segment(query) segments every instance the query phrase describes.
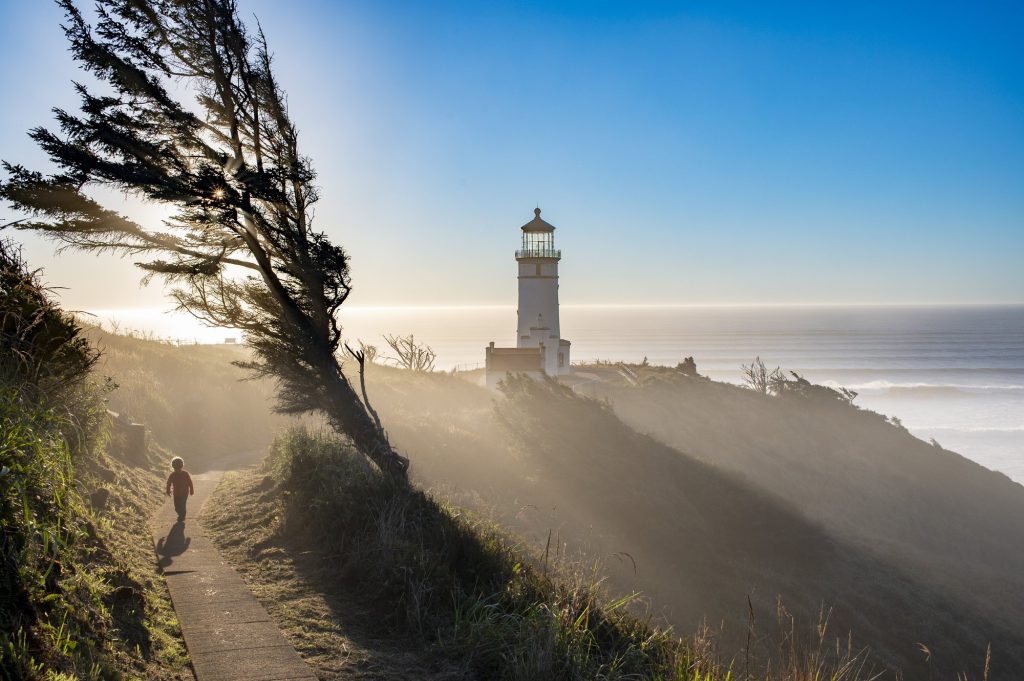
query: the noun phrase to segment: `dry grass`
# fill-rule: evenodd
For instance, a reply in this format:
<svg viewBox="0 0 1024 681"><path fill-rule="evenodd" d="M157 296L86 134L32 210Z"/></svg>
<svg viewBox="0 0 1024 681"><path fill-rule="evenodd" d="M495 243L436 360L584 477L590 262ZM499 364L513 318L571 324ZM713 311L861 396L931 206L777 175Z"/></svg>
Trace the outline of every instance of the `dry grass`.
<svg viewBox="0 0 1024 681"><path fill-rule="evenodd" d="M103 511L90 511L96 530L96 544L82 552L82 568L90 571L106 585L104 602L110 615L110 631L106 634L107 643L114 652L121 674L130 678L189 680L193 678L177 618L165 584L155 571L155 559L148 520L151 514L164 503L163 482L156 459L162 462L171 455L156 447L151 449L153 460L147 465L129 465L112 456L101 456L83 471L80 485L84 493L104 486L113 491Z"/></svg>
<svg viewBox="0 0 1024 681"><path fill-rule="evenodd" d="M15 569L4 572L5 598L0 599L0 679L89 679L140 678L166 680L191 678L188 660L167 590L157 576L147 518L162 501L160 479L151 469L127 464L100 451L71 454L57 433L45 431L45 422L25 422L27 405L6 401L0 411L5 427L0 456L4 474L16 478L12 487L22 490L25 502L13 517L4 503L4 558L16 560ZM88 495L104 487L111 493L101 509L89 506ZM39 488L27 473L35 468L41 471Z"/></svg>
<svg viewBox="0 0 1024 681"><path fill-rule="evenodd" d="M458 670L439 668L437 659L408 639L397 638L380 624L379 610L342 589L336 589L335 561L314 546L310 547L291 541L281 531L285 507L282 492L259 470L228 472L209 502L205 506L202 521L207 532L223 554L240 572L252 591L267 609L295 648L315 669L320 679L396 680L464 678Z"/></svg>

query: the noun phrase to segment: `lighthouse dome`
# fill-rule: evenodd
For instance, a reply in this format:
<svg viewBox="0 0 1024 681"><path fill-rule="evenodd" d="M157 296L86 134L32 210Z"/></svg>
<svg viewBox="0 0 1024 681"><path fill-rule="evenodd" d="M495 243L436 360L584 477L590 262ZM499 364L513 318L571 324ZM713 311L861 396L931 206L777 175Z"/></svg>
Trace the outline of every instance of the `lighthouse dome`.
<svg viewBox="0 0 1024 681"><path fill-rule="evenodd" d="M535 216L532 220L521 227L523 232L553 232L555 227L541 218L541 210L538 206L534 211Z"/></svg>

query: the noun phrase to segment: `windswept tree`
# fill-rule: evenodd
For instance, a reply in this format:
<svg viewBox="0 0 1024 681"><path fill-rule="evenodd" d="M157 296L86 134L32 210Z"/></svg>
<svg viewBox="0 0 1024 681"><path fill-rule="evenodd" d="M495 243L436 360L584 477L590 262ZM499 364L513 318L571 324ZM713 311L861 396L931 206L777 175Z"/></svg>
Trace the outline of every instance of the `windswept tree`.
<svg viewBox="0 0 1024 681"><path fill-rule="evenodd" d="M409 462L392 449L384 432L343 373L338 353L342 335L337 313L351 291L347 254L313 226L313 207L319 197L310 160L299 152L297 128L289 116L285 94L276 80L263 31L250 32L239 19L234 0L97 0L95 25L91 25L71 0L60 0L66 15L64 29L76 61L99 80L99 86L74 85L82 103L77 113L55 110L59 133L39 126L30 133L57 168L49 175L4 162L9 177L0 187L0 194L30 217L16 226L49 234L67 247L132 256L147 275L166 278L179 307L210 325L242 328L254 359L244 364L256 375L278 380L278 410L287 413L321 412L381 469L404 480ZM110 190L170 207L171 216L159 224L140 224L95 197L112 195Z"/></svg>

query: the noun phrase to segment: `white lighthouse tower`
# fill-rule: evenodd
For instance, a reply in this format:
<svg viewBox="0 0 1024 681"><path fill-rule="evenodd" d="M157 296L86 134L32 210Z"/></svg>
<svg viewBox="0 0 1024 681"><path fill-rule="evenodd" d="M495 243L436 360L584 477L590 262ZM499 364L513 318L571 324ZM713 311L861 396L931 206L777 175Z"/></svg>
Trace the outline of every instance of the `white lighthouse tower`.
<svg viewBox="0 0 1024 681"><path fill-rule="evenodd" d="M541 348L544 372L551 376L569 372L569 342L560 339L558 287L558 266L561 256L560 251L555 249L554 238L555 227L541 218L541 211L539 207L534 210L535 218L522 227L522 245L515 253L518 266L518 311L517 348Z"/></svg>
<svg viewBox="0 0 1024 681"><path fill-rule="evenodd" d="M518 319L515 348L495 347L493 341L486 351L486 383L493 387L508 373L555 376L570 373L570 342L560 338L558 287L558 264L562 255L554 246L554 226L540 218L541 210L537 207L534 219L522 226L522 247L515 252L518 270Z"/></svg>

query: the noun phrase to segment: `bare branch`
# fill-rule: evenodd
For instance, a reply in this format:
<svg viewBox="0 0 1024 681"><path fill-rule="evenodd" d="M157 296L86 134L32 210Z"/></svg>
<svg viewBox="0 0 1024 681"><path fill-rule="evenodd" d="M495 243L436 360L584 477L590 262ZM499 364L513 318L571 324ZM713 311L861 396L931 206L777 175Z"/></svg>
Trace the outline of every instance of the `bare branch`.
<svg viewBox="0 0 1024 681"><path fill-rule="evenodd" d="M399 367L420 372L433 372L436 354L428 345L417 343L412 334L406 337L386 335L382 338L395 353L397 357L387 358Z"/></svg>

